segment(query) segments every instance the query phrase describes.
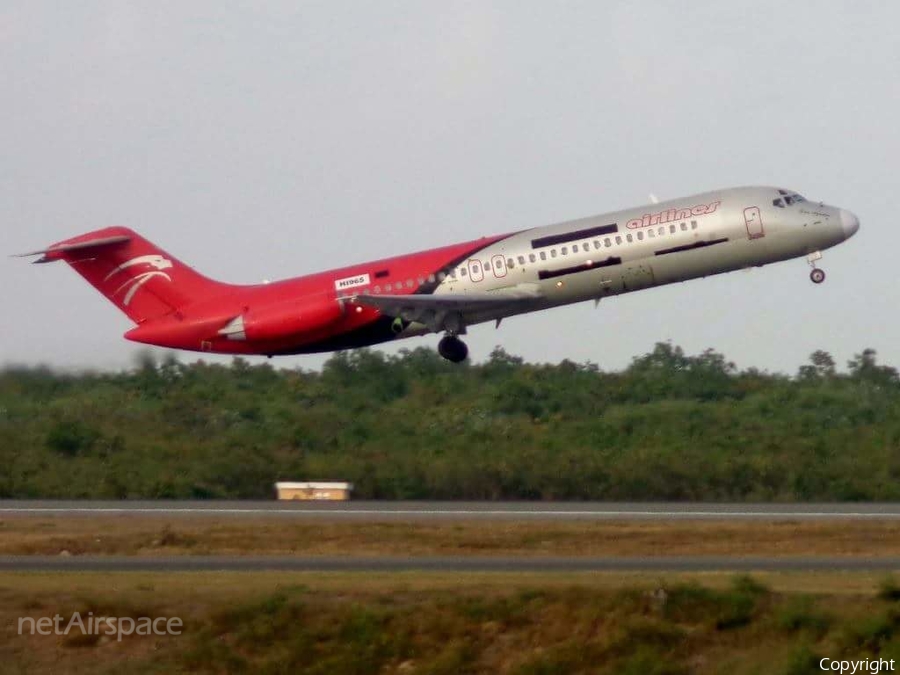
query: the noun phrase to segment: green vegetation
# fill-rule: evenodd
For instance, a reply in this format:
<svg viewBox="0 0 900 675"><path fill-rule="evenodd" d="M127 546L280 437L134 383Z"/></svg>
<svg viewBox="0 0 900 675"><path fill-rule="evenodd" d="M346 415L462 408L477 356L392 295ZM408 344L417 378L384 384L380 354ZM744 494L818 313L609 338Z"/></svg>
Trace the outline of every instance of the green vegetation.
<svg viewBox="0 0 900 675"><path fill-rule="evenodd" d="M64 374L44 368L6 368L0 375L0 497L189 498L269 498L275 480L314 478L346 479L355 483L357 498L427 499L788 500L900 500L900 379L894 368L878 364L872 349L857 355L842 374L828 353L817 351L795 377L738 369L712 349L693 357L664 342L621 372L607 373L590 364L529 365L497 348L485 364L453 366L424 347L393 357L366 350L335 354L319 372L277 369L235 358L231 366L146 360L133 372Z"/></svg>
<svg viewBox="0 0 900 675"><path fill-rule="evenodd" d="M775 592L755 579L740 577L711 586L681 579L634 582L607 587L593 580L548 578L460 585L458 577L430 586L436 577L420 575L375 583L350 575L332 583L313 576L269 580L264 574L233 578L208 591L209 576L185 575L138 579L97 575L37 589L4 588L0 622L16 617L60 614L65 625L74 613L134 618L179 616L185 622L182 636L126 637L121 641L77 632L60 639L17 635L7 630L0 638L0 654L7 654L4 672L66 672L129 673L260 673L456 675L460 674L561 675L566 673L696 675L772 673L798 674L819 672L820 659L900 658L900 613L895 602L867 594ZM245 586L239 593L224 587Z"/></svg>

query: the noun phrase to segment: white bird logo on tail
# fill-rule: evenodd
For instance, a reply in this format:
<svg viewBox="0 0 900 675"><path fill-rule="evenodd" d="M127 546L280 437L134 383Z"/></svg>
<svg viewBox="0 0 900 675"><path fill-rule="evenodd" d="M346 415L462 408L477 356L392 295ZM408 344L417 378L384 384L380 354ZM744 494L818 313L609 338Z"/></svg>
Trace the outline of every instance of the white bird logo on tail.
<svg viewBox="0 0 900 675"><path fill-rule="evenodd" d="M154 277L163 277L171 282L171 277L166 273L159 270L173 268L173 263L159 254L152 254L136 257L123 263L111 271L103 280L107 281L119 272L136 265L147 264L155 269L131 277L111 294L115 295L127 288L123 301L124 306L128 306L138 289Z"/></svg>

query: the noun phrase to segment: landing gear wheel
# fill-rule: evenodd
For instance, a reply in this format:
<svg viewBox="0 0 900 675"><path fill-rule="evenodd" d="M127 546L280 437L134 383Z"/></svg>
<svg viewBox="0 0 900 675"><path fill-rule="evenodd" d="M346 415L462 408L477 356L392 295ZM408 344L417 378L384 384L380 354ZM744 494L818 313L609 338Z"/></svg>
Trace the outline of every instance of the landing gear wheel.
<svg viewBox="0 0 900 675"><path fill-rule="evenodd" d="M466 359L468 353L468 349L465 343L461 341L458 337L451 335L447 335L441 339L438 345L439 354L444 358L454 363L459 363Z"/></svg>
<svg viewBox="0 0 900 675"><path fill-rule="evenodd" d="M825 280L826 276L825 272L822 269L814 268L810 273L810 278L813 283L817 284L821 284Z"/></svg>

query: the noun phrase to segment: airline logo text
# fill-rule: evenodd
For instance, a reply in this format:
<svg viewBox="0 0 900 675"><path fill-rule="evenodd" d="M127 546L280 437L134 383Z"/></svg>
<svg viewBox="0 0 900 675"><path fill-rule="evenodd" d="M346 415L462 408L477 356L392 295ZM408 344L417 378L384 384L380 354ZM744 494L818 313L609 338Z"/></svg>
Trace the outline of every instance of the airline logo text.
<svg viewBox="0 0 900 675"><path fill-rule="evenodd" d="M676 209L674 208L656 213L643 214L642 218L629 220L626 225L628 229L634 229L652 226L665 223L689 219L693 217L714 213L720 204L719 200L708 204L701 204L686 208Z"/></svg>
<svg viewBox="0 0 900 675"><path fill-rule="evenodd" d="M362 286L366 286L370 284L370 276L366 274L365 274L339 279L334 282L335 289L339 291Z"/></svg>

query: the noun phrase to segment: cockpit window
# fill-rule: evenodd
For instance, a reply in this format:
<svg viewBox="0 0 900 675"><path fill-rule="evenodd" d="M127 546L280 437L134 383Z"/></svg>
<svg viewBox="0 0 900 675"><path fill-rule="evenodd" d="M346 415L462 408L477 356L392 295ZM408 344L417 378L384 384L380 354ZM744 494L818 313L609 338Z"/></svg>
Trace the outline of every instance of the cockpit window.
<svg viewBox="0 0 900 675"><path fill-rule="evenodd" d="M781 208L783 208L787 205L791 205L807 201L805 198L797 193L790 193L784 190L778 190L779 194L783 196L772 201L774 206Z"/></svg>

